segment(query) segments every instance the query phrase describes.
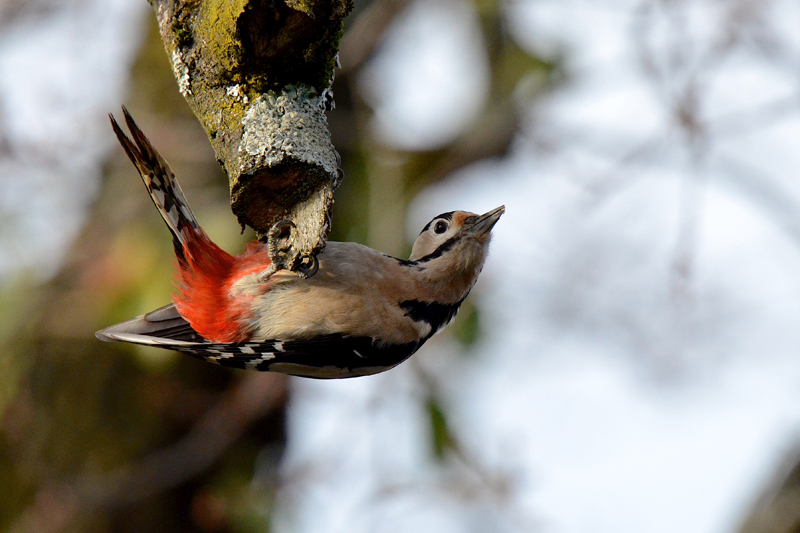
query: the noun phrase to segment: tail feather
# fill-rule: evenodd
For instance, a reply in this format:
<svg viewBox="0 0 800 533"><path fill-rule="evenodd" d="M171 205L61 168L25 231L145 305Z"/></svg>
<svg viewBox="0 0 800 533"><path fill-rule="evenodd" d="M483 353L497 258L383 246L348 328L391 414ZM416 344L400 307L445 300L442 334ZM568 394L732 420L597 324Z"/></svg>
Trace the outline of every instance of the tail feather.
<svg viewBox="0 0 800 533"><path fill-rule="evenodd" d="M110 117L113 129L128 156L137 168L155 205L171 232L178 265L175 278L180 294L173 296L174 308L166 308L99 332L98 336L104 339L136 341L120 337L126 335L159 335L184 340L196 335L213 341L232 342L244 340L247 336L247 309L241 301L237 303L230 298L228 280L234 272L238 260L214 244L201 228L169 166L138 127L124 106L123 111L131 137L127 137L111 114ZM264 269L270 263L267 257Z"/></svg>
<svg viewBox="0 0 800 533"><path fill-rule="evenodd" d="M149 338L148 344L158 344L202 342L204 340L177 311L173 303L146 314L106 328L96 333L97 338L106 342L123 341L145 343L140 339ZM140 340L132 341L127 340L129 335L133 335Z"/></svg>
<svg viewBox="0 0 800 533"><path fill-rule="evenodd" d="M123 107L123 113L133 141L127 137L111 114L109 114L113 130L126 153L139 172L150 194L152 200L171 232L176 255L181 264L186 264L185 251L189 242L198 236L207 239L194 214L184 196L181 188L167 163L141 131L125 107Z"/></svg>

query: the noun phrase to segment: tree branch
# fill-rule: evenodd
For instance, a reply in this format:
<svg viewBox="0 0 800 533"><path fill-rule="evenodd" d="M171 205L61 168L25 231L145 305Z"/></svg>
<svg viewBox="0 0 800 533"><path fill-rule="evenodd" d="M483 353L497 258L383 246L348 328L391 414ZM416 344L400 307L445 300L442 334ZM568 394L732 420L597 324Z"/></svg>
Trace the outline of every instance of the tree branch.
<svg viewBox="0 0 800 533"><path fill-rule="evenodd" d="M334 190L341 179L337 155L331 142L324 110L333 102L330 90L345 16L352 8L352 0L151 0L155 8L161 35L181 92L206 130L218 160L228 174L232 209L241 224L253 227L261 240L267 240L270 229L279 221L290 219L296 226L287 248L280 252L287 268L296 268L302 259L316 255L324 246L330 226L329 215Z"/></svg>

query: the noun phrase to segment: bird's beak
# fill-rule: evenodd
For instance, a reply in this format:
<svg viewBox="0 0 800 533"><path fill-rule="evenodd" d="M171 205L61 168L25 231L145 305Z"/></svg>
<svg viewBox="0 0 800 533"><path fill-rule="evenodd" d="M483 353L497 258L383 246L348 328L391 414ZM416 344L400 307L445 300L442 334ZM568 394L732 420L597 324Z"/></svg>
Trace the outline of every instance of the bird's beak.
<svg viewBox="0 0 800 533"><path fill-rule="evenodd" d="M471 227L467 228L468 232L478 235L483 235L489 232L504 213L505 211L505 206L500 206L476 218Z"/></svg>

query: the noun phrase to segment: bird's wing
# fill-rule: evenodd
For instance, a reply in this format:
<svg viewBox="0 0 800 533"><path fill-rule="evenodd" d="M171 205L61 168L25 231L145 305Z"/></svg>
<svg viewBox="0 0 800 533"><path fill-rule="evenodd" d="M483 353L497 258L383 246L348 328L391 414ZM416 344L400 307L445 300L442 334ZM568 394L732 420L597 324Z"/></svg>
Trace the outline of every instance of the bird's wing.
<svg viewBox="0 0 800 533"><path fill-rule="evenodd" d="M172 342L179 343L201 343L205 341L177 311L173 303L140 316L106 328L96 333L98 339L108 342L132 342L157 346L162 345L166 346ZM153 339L145 343L144 339ZM140 339L135 341L130 338Z"/></svg>
<svg viewBox="0 0 800 533"><path fill-rule="evenodd" d="M175 349L207 361L230 367L283 373L320 379L353 377L378 373L392 368L414 354L421 344L416 342L396 345L383 344L370 337L355 337L333 334L304 339L251 341L242 343L206 344L190 346L176 346Z"/></svg>
<svg viewBox="0 0 800 533"><path fill-rule="evenodd" d="M238 343L214 343L204 340L178 315L173 306L166 306L153 312L105 329L96 334L102 340L128 342L179 351L206 361L234 368L268 371L321 379L353 377L378 373L392 368L414 354L422 343L414 342L406 344L388 345L369 337L355 337L335 334L303 339L253 341Z"/></svg>

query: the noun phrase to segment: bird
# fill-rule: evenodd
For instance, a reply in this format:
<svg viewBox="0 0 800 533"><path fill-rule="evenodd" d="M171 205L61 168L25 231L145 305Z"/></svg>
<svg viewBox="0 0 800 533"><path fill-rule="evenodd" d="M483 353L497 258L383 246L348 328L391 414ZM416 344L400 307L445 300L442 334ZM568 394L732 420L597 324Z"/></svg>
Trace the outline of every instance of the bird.
<svg viewBox="0 0 800 533"><path fill-rule="evenodd" d="M413 355L426 341L452 321L477 279L487 257L492 230L506 209L503 205L480 215L464 211L452 211L435 216L419 233L408 260L396 258L357 243L329 241L317 256L311 273L277 269L270 258L270 245L254 240L236 257L217 246L201 228L166 160L158 153L123 106L130 139L110 113L111 126L123 148L139 172L153 202L171 232L176 260L175 282L177 290L172 303L148 313L98 331L95 337L106 342L126 342L178 351L200 359L228 367L276 372L318 379L348 378L375 374L393 368Z"/></svg>

